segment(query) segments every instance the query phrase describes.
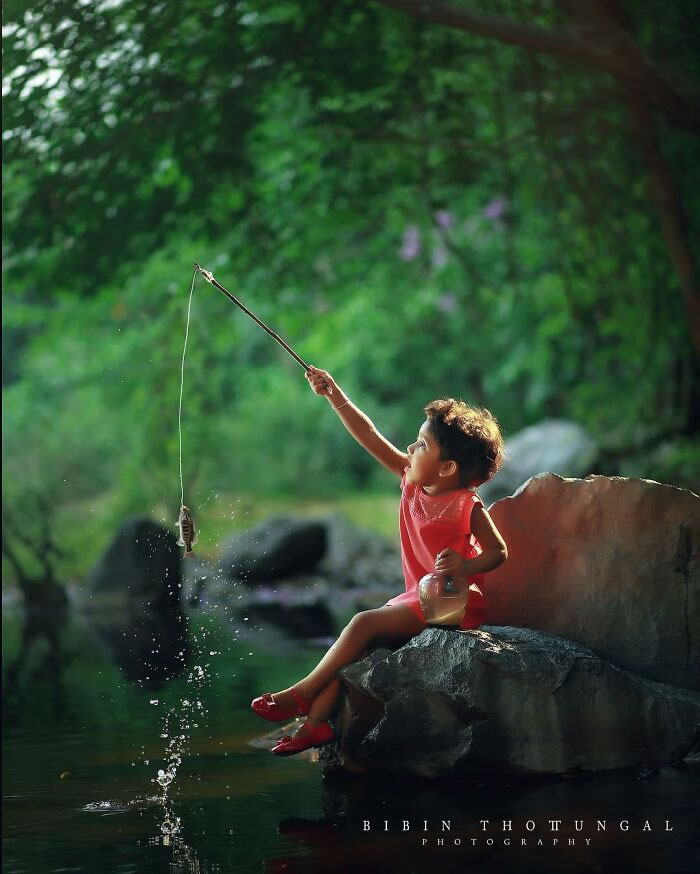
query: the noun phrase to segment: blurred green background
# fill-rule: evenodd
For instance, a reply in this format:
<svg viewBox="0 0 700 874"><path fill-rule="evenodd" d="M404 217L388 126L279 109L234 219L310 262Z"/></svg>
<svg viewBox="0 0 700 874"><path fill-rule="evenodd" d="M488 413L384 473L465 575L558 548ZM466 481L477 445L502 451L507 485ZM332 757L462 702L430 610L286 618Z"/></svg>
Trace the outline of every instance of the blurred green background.
<svg viewBox="0 0 700 874"><path fill-rule="evenodd" d="M450 22L412 2L67 2L4 4L3 568L10 586L21 564L28 577L75 581L90 568L127 514L147 514L173 528L180 502L177 416L188 293L195 259L282 336L308 362L328 370L389 440L403 449L414 438L430 399L451 395L491 408L508 436L547 417L581 422L605 450L599 473L637 475L696 489L700 479L700 390L698 305L700 9L697 3L603 2L594 9L567 2L453 2ZM281 508L303 512L338 506L354 518L395 538L397 483L350 436L324 399L313 395L299 365L240 310L199 277L193 295L182 414L185 499L198 513L202 554L212 556L225 533Z"/></svg>

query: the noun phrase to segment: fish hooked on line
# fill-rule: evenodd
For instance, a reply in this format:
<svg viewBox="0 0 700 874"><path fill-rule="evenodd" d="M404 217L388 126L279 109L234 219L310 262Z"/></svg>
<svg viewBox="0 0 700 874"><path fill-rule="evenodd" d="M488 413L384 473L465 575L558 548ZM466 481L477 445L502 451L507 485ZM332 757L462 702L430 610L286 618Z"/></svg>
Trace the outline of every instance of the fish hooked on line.
<svg viewBox="0 0 700 874"><path fill-rule="evenodd" d="M181 507L177 526L180 531L180 537L177 545L182 546L186 546L184 557L194 557L192 546L197 543L198 538L193 519L192 514L189 508L183 504Z"/></svg>

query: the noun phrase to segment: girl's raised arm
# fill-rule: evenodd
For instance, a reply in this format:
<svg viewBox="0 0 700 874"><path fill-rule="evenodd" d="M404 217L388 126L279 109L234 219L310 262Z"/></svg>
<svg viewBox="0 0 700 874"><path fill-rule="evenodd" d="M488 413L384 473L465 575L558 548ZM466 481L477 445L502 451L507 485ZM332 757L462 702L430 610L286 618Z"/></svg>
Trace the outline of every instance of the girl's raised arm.
<svg viewBox="0 0 700 874"><path fill-rule="evenodd" d="M326 396L329 402L337 412L347 429L358 442L385 467L401 479L404 468L408 463L408 455L401 452L378 431L372 421L358 407L353 404L327 371L309 365L306 377L315 393Z"/></svg>

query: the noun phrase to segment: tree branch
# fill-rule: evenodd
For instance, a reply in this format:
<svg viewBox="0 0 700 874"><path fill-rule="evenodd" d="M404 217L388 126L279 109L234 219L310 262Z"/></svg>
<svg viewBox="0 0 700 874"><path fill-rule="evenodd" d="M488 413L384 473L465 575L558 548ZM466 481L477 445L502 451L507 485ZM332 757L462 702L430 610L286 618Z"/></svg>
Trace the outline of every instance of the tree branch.
<svg viewBox="0 0 700 874"><path fill-rule="evenodd" d="M625 12L615 0L588 0L583 4L574 0L556 0L560 5L568 11L571 16L577 18L589 27L591 36L598 41L608 42L610 51L620 53L627 64L631 59L646 82L646 98L661 108L674 107L672 113L683 113L686 100L691 102L691 114L695 113L697 125L698 104L700 100L700 91L697 85L677 71L661 69L658 64L654 65L647 59L633 37L633 23ZM683 90L675 85L683 82Z"/></svg>
<svg viewBox="0 0 700 874"><path fill-rule="evenodd" d="M606 17L608 25L607 38L600 46L598 31L594 34L599 41L589 41L583 34L565 30L551 30L506 18L474 11L435 0L374 0L381 4L424 20L462 30L524 48L529 51L548 55L584 65L599 72L611 75L634 93L658 105L673 123L700 133L700 102L695 95L686 96L680 93L659 74L630 37L625 35ZM602 13L599 9L594 19L599 26Z"/></svg>

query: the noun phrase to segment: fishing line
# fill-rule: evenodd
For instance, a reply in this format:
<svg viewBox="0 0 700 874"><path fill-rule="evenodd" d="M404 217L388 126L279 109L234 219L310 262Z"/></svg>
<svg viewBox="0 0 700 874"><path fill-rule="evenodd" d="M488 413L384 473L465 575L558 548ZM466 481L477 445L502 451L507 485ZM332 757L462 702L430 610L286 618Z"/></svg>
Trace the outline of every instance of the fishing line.
<svg viewBox="0 0 700 874"><path fill-rule="evenodd" d="M183 350L181 366L181 380L178 418L179 440L179 470L181 486L181 508L184 504L184 489L182 469L182 439L181 418L184 378L184 367L188 336L189 329L191 305L195 280L199 269L196 266L193 273L188 303L186 326L186 331Z"/></svg>
<svg viewBox="0 0 700 874"><path fill-rule="evenodd" d="M228 291L216 280L211 272L203 268L195 261L189 297L187 314L186 331L181 366L181 379L178 418L179 446L179 467L181 490L181 502L179 518L177 524L180 530L180 539L177 544L186 546L185 558L194 555L190 547L197 542L197 534L190 509L184 505L184 483L182 471L182 432L181 423L182 401L184 385L184 366L189 329L191 305L196 276L199 271L204 278L247 314L293 357L298 364L307 372L311 369L301 357L275 332L237 298Z"/></svg>

